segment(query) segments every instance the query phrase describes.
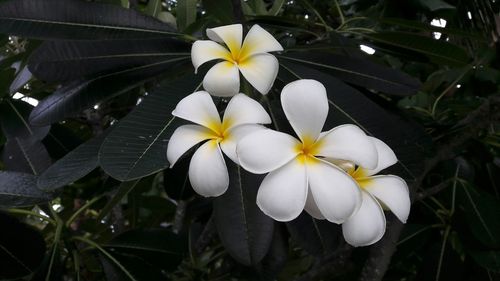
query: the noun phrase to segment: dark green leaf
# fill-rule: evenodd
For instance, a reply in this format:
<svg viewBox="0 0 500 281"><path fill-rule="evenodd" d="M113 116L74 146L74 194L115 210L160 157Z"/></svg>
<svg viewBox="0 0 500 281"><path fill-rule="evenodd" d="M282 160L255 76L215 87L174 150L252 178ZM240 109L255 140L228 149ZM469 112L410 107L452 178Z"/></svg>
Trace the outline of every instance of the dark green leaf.
<svg viewBox="0 0 500 281"><path fill-rule="evenodd" d="M4 163L7 170L26 173L30 173L35 175L39 175L49 167L51 163L51 159L44 145L39 141L26 139L14 138L8 140L3 149L1 158Z"/></svg>
<svg viewBox="0 0 500 281"><path fill-rule="evenodd" d="M112 260L108 257L102 254L99 255L107 281L161 281L165 280L165 276L162 273L160 268L156 268L147 262L140 256L128 254L124 255L119 253L113 252L112 255L114 260ZM118 263L129 272L129 275L125 274L121 268L116 264Z"/></svg>
<svg viewBox="0 0 500 281"><path fill-rule="evenodd" d="M218 197L214 200L214 220L222 243L229 254L238 261L246 266L258 264L267 253L271 243L273 235L274 221L260 210L255 202L258 189L265 175L258 175L250 173L228 159L225 160L228 167L230 181L228 190L222 195Z"/></svg>
<svg viewBox="0 0 500 281"><path fill-rule="evenodd" d="M27 66L24 66L16 75L11 84L10 83L9 92L10 94L14 94L21 89L31 80L33 76L29 70ZM1 85L1 80L0 83Z"/></svg>
<svg viewBox="0 0 500 281"><path fill-rule="evenodd" d="M381 32L364 36L371 39L378 43L408 50L425 55L432 61L439 64L443 63L454 66L461 66L467 64L469 60L467 53L460 47L447 42L436 40L428 36L424 36L411 33L399 32Z"/></svg>
<svg viewBox="0 0 500 281"><path fill-rule="evenodd" d="M495 251L489 250L491 251L471 251L470 253L474 260L481 266L485 268L496 272L500 271L500 251Z"/></svg>
<svg viewBox="0 0 500 281"><path fill-rule="evenodd" d="M339 226L323 220L316 220L306 213L304 211L298 218L287 223L287 228L292 238L298 245L311 254L321 256L334 250L339 244L342 241L341 230Z"/></svg>
<svg viewBox="0 0 500 281"><path fill-rule="evenodd" d="M162 0L151 0L148 3L147 7L146 5L146 13L151 16L157 18L160 13L162 10Z"/></svg>
<svg viewBox="0 0 500 281"><path fill-rule="evenodd" d="M96 219L97 221L101 221L104 217L108 215L111 210L124 198L126 197L128 193L132 191L137 184L138 184L140 180L134 180L136 181L123 182L121 183L116 192L113 196L111 200L109 200L106 204L101 210L101 211Z"/></svg>
<svg viewBox="0 0 500 281"><path fill-rule="evenodd" d="M50 126L36 127L29 126L28 117L33 109L31 105L21 101L7 101L7 102L0 104L0 122L2 126L2 129L7 139L12 139L16 138L29 140L33 141L38 140L42 140L46 137L50 130Z"/></svg>
<svg viewBox="0 0 500 281"><path fill-rule="evenodd" d="M463 209L468 225L475 237L485 245L491 247L500 247L500 220L497 219L500 217L500 203L497 199L485 192L478 189L460 185L457 191L459 207Z"/></svg>
<svg viewBox="0 0 500 281"><path fill-rule="evenodd" d="M233 6L231 0L202 0L203 7L209 15L211 15L217 19L220 23L225 24L230 24L235 22L233 11Z"/></svg>
<svg viewBox="0 0 500 281"><path fill-rule="evenodd" d="M44 257L46 248L45 242L43 237L38 231L31 227L4 213L0 213L0 228L2 232L0 236L0 260L2 261L0 267L0 279L5 280L12 280L29 275L36 271L38 267L41 263Z"/></svg>
<svg viewBox="0 0 500 281"><path fill-rule="evenodd" d="M429 150L430 140L421 127L405 119L396 111L387 111L355 89L348 86L340 81L329 75L311 68L296 64L283 61L281 64L294 73L291 77L281 78L288 82L300 78L315 79L323 83L326 88L330 105L330 113L324 128L326 130L338 125L348 123L357 125L364 129L368 134L378 138L387 143L395 152L399 160L398 171L394 171L407 180L412 180L423 170L424 153ZM280 72L280 77L284 77L288 72L287 70Z"/></svg>
<svg viewBox="0 0 500 281"><path fill-rule="evenodd" d="M197 1L195 0L178 0L177 3L176 16L177 14L177 25L179 29L180 30L184 30L190 25L196 21L197 7Z"/></svg>
<svg viewBox="0 0 500 281"><path fill-rule="evenodd" d="M305 64L331 74L336 77L344 81L351 83L370 89L381 91L388 94L401 95L410 95L414 94L419 90L421 83L416 79L404 73L372 62L368 60L363 60L358 58L343 56L322 52L302 52L300 53L292 53L279 57L281 58Z"/></svg>
<svg viewBox="0 0 500 281"><path fill-rule="evenodd" d="M36 188L36 176L28 174L13 172L0 171L0 207L12 207L29 206L41 203L44 203L52 199L51 195Z"/></svg>
<svg viewBox="0 0 500 281"><path fill-rule="evenodd" d="M173 167L164 170L164 182L165 190L169 198L176 200L185 200L195 195L189 180L188 172L191 158L197 146L189 152L187 152L184 156L179 159Z"/></svg>
<svg viewBox="0 0 500 281"><path fill-rule="evenodd" d="M54 190L69 184L83 177L98 167L98 153L101 145L106 135L107 134L101 134L101 135L81 145L77 148L70 152L51 166L44 172L40 176L37 181L38 188L48 191Z"/></svg>
<svg viewBox="0 0 500 281"><path fill-rule="evenodd" d="M78 114L83 110L87 109L104 100L117 96L141 85L157 76L169 70L176 69L176 66L186 60L186 58L174 58L154 63L125 70L110 73L98 76L89 80L78 81L72 82L60 88L53 94L40 102L30 115L30 120L31 124L40 125L45 125L55 123Z"/></svg>
<svg viewBox="0 0 500 281"><path fill-rule="evenodd" d="M0 98L4 97L5 95L9 93L9 88L12 81L15 75L15 69L13 68L6 68L8 69L0 70Z"/></svg>
<svg viewBox="0 0 500 281"><path fill-rule="evenodd" d="M176 34L172 27L150 17L145 16L134 10L111 5L72 0L46 0L42 1L24 0L12 0L0 4L0 32L25 37L41 39L96 39L100 38L105 39L135 38L139 39L150 38L159 38Z"/></svg>
<svg viewBox="0 0 500 281"><path fill-rule="evenodd" d="M104 142L101 148L99 157L101 166L108 174L117 179L127 181L143 177L164 169L169 166L166 156L166 148L170 136L181 122L170 114L180 100L197 89L202 77L198 75L190 74L172 81L166 81L145 98L143 102L114 128Z"/></svg>
<svg viewBox="0 0 500 281"><path fill-rule="evenodd" d="M430 10L430 11L434 11L446 9L456 9L456 7L449 4L442 0L418 0L419 4L424 7Z"/></svg>
<svg viewBox="0 0 500 281"><path fill-rule="evenodd" d="M57 82L75 80L85 77L93 76L107 72L114 72L131 68L157 63L183 55L186 56L189 51L189 45L181 41L173 39L146 39L144 40L125 40L79 41L49 41L44 43L34 51L29 60L28 64L31 71L38 79L48 82Z"/></svg>

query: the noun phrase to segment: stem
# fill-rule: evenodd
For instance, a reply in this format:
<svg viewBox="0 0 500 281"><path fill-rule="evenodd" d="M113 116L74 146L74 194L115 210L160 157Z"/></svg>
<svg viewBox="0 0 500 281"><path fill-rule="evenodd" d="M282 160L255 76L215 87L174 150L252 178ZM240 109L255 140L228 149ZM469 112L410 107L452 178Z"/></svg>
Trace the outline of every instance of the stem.
<svg viewBox="0 0 500 281"><path fill-rule="evenodd" d="M8 212L14 214L20 214L33 216L41 219L46 221L55 226L57 225L56 221L47 216L37 213L33 211L21 209L17 209L13 208L15 209L8 209Z"/></svg>
<svg viewBox="0 0 500 281"><path fill-rule="evenodd" d="M58 248L58 244L59 244L63 226L64 225L62 221L59 219L58 218L56 230L54 238L54 242L50 259L48 270L45 281L50 281L50 278L56 254L56 252Z"/></svg>
<svg viewBox="0 0 500 281"><path fill-rule="evenodd" d="M345 23L345 18L338 2L338 0L335 0L335 3L337 10L338 11L341 23L340 27L344 25Z"/></svg>

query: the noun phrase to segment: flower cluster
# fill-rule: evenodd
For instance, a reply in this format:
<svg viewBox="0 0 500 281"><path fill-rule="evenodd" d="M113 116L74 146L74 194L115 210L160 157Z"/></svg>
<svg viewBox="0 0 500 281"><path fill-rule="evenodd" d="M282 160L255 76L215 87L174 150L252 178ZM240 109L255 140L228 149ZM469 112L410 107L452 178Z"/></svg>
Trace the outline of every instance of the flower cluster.
<svg viewBox="0 0 500 281"><path fill-rule="evenodd" d="M204 91L196 92L184 98L173 111L173 115L196 124L178 127L170 139L167 151L167 158L172 165L191 148L200 143L191 160L189 168L189 179L196 192L203 196L219 196L228 189L229 177L223 154L249 172L257 174L267 174L259 187L256 203L264 213L278 221L289 221L295 219L304 210L315 218L341 224L346 241L355 246L370 245L380 240L385 231L385 221L384 208L392 211L400 221L406 222L410 208L408 187L403 179L392 175L376 175L380 171L398 162L395 154L383 141L367 135L357 126L347 124L322 132L329 110L329 104L325 87L320 82L313 80L299 80L286 85L281 92L281 102L283 110L297 137L267 128L262 124L271 124L271 119L264 108L256 101L239 92L239 71L260 93L265 94L270 90L278 71L278 63L275 57L266 52L283 50L281 45L266 31L257 25L253 26L242 44L242 25L230 25L207 30L207 36L214 41L196 41L192 49L192 59L196 70L201 64L214 59L223 60L209 70L203 81ZM232 96L221 119L210 94L218 96Z"/></svg>

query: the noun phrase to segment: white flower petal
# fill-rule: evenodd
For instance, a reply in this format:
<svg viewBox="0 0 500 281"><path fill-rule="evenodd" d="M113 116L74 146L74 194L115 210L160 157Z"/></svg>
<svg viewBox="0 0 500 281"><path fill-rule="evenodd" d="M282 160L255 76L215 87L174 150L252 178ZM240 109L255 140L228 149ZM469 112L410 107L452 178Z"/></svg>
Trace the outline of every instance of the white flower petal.
<svg viewBox="0 0 500 281"><path fill-rule="evenodd" d="M191 50L191 54L192 62L195 68L195 74L199 67L203 64L209 61L216 59L222 59L227 60L231 59L231 55L229 51L218 43L208 40L199 40L194 42Z"/></svg>
<svg viewBox="0 0 500 281"><path fill-rule="evenodd" d="M216 141L215 140L211 140L202 145L194 154L191 160L189 168L189 176L190 182L194 190L199 194L205 197L213 197L221 195L227 190L229 183L229 177L227 168L221 151Z"/></svg>
<svg viewBox="0 0 500 281"><path fill-rule="evenodd" d="M316 155L335 159L351 161L360 166L370 168L376 167L378 159L377 155L377 151L373 142L360 128L354 125L347 124L336 127L320 137L319 141L318 151Z"/></svg>
<svg viewBox="0 0 500 281"><path fill-rule="evenodd" d="M172 113L174 116L199 124L216 131L216 130L221 124L220 117L216 107L211 97L207 92L203 91L199 91L187 96L180 101Z"/></svg>
<svg viewBox="0 0 500 281"><path fill-rule="evenodd" d="M207 73L203 81L203 85L204 89L214 96L227 97L233 96L238 93L240 87L239 74L238 67L234 64L228 61L224 61L218 63L211 68Z"/></svg>
<svg viewBox="0 0 500 281"><path fill-rule="evenodd" d="M308 142L315 141L318 137L322 129L328 114L328 101L325 88L319 81L304 79L290 83L283 88L281 95L281 101L284 112L288 119L294 130L303 142Z"/></svg>
<svg viewBox="0 0 500 281"><path fill-rule="evenodd" d="M408 187L405 181L397 176L389 175L382 175L368 178L367 180L359 182L367 193L368 192L380 201L392 211L401 222L405 223L409 215L411 205Z"/></svg>
<svg viewBox="0 0 500 281"><path fill-rule="evenodd" d="M381 239L385 232L386 221L385 216L381 207L378 203L372 196L365 192L362 192L362 196L363 200L360 208L356 214L345 222L342 225L343 234L346 242L354 246L367 246L375 243Z"/></svg>
<svg viewBox="0 0 500 281"><path fill-rule="evenodd" d="M306 210L308 214L317 219L324 220L325 218L321 213L315 202L310 188L309 188L306 202L304 210L305 209Z"/></svg>
<svg viewBox="0 0 500 281"><path fill-rule="evenodd" d="M167 149L167 158L169 162L171 167L176 163L178 159L192 147L198 143L202 141L210 138L213 133L212 131L202 126L196 125L184 125L177 128L172 135L169 141Z"/></svg>
<svg viewBox="0 0 500 281"><path fill-rule="evenodd" d="M307 161L307 171L309 184L314 201L323 216L329 221L336 223L342 223L354 214L358 209L361 203L361 192L355 180L343 171L330 163L316 159L316 161Z"/></svg>
<svg viewBox="0 0 500 281"><path fill-rule="evenodd" d="M378 157L378 162L375 168L370 170L365 168L363 170L364 174L369 176L374 175L383 170L393 165L398 162L398 160L393 150L386 144L382 141L378 139L373 137L369 137L374 144L377 151Z"/></svg>
<svg viewBox="0 0 500 281"><path fill-rule="evenodd" d="M243 29L241 24L235 24L231 25L227 25L206 30L208 38L212 40L217 42L226 44L233 55L239 54L241 47L242 43Z"/></svg>
<svg viewBox="0 0 500 281"><path fill-rule="evenodd" d="M241 49L240 59L244 59L253 55L256 54L266 53L276 51L283 51L283 48L279 42L268 32L258 25L253 25L246 36Z"/></svg>
<svg viewBox="0 0 500 281"><path fill-rule="evenodd" d="M237 94L231 99L226 108L223 119L223 123L227 126L227 130L228 129L241 125L246 124L267 124L271 123L271 119L269 115L263 107L258 102L243 94Z"/></svg>
<svg viewBox="0 0 500 281"><path fill-rule="evenodd" d="M297 156L298 152L296 148L301 143L290 135L268 129L250 134L242 139L237 145L237 153L240 165L245 169L250 172L258 174L266 173L274 170L284 165Z"/></svg>
<svg viewBox="0 0 500 281"><path fill-rule="evenodd" d="M265 95L270 91L278 73L279 68L279 64L277 59L273 55L267 54L258 54L250 57L245 60L240 62L238 66L241 72L248 82L258 91L262 94Z"/></svg>
<svg viewBox="0 0 500 281"><path fill-rule="evenodd" d="M303 209L306 201L307 193L307 187L306 166L299 164L298 161L292 160L281 168L268 174L264 179L258 191L257 198L257 204L262 211L267 215L278 221L289 221L294 219L299 216Z"/></svg>
<svg viewBox="0 0 500 281"><path fill-rule="evenodd" d="M229 130L227 135L224 139L220 144L221 148L225 155L227 155L234 163L239 163L238 156L237 158L236 148L239 141L248 135L255 132L259 130L267 130L267 128L261 125L253 124L245 124L233 128Z"/></svg>

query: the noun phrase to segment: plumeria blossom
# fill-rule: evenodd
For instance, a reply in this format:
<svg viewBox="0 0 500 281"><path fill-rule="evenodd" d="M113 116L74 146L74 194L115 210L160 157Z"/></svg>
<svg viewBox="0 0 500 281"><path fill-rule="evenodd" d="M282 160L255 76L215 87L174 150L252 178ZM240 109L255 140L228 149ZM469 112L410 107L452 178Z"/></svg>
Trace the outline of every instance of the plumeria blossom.
<svg viewBox="0 0 500 281"><path fill-rule="evenodd" d="M243 94L237 94L231 99L226 108L222 122L215 105L210 95L204 91L200 91L187 96L178 103L172 115L196 123L181 126L175 130L169 142L167 150L167 158L172 167L181 156L185 154L190 148L201 142L205 141L195 152L190 162L188 175L193 189L199 194L206 197L222 195L227 189L229 184L229 175L222 152L237 163L236 150L236 144L238 140L250 133L260 130L266 130L263 126L257 124L268 124L272 122L264 108L257 102Z"/></svg>
<svg viewBox="0 0 500 281"><path fill-rule="evenodd" d="M328 158L341 159L364 167L375 168L378 162L376 149L373 143L359 127L352 125L341 125L321 134L329 109L326 90L322 84L314 80L299 80L286 85L281 94L281 101L284 112L299 139L284 133L268 129L254 132L241 139L237 146L237 153L241 166L250 172L258 174L269 173L264 179L260 186L257 197L257 204L263 212L278 221L289 221L295 218L310 205L316 206L329 221L339 223L346 221L359 209L362 201L362 194L355 180L339 167L324 160Z"/></svg>
<svg viewBox="0 0 500 281"><path fill-rule="evenodd" d="M401 222L405 223L408 217L410 210L410 201L408 188L406 182L402 179L393 175L375 175L380 171L389 167L396 163L397 159L392 149L386 144L380 140L372 137L369 137L373 142L377 150L378 156L378 161L377 166L373 169L368 169L358 166L357 168L353 163L347 162L340 163L335 161L339 166L344 168L354 179L358 184L361 189L362 199L361 207L353 216L343 223L342 227L344 236L347 242L354 246L365 246L373 244L380 240L385 233L386 223L385 217L383 209L388 209L392 211ZM324 217L317 207L313 206L308 210L312 216L319 219L323 219Z"/></svg>
<svg viewBox="0 0 500 281"><path fill-rule="evenodd" d="M276 58L267 52L280 51L284 49L277 40L269 33L258 25L252 26L242 44L243 28L241 24L235 24L207 29L207 35L210 40L199 40L193 43L191 54L193 64L196 72L201 65L209 61L218 59L222 61L214 65L207 73L203 81L203 85L204 89L213 95L225 97L234 95L238 93L240 88L240 71L248 82L263 95L267 94L271 88L278 72L279 64Z"/></svg>

